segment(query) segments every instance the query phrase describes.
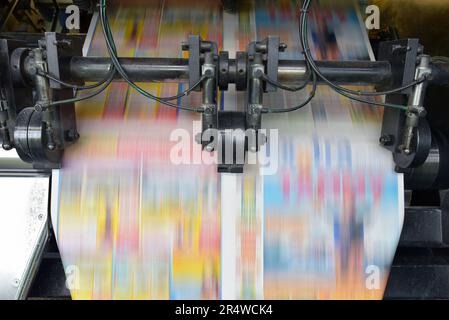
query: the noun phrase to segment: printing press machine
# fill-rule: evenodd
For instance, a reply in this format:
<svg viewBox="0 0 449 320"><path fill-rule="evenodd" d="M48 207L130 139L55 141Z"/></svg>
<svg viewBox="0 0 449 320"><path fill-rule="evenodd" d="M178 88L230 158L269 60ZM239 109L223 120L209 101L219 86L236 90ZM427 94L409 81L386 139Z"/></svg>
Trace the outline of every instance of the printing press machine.
<svg viewBox="0 0 449 320"><path fill-rule="evenodd" d="M82 47L90 40L93 28L85 36L48 32L42 34L20 33L0 33L0 139L3 149L0 154L0 299L51 298L71 298L65 283L66 279L50 223L58 201L58 174L64 149L75 143L82 132L77 131L74 103L52 104L52 102L74 98L74 90L45 76L46 74L68 83L79 85L104 80L110 71L111 59L102 57L86 57ZM373 85L380 93L394 88L405 87L400 92L387 94L384 102L408 106L406 111L386 107L379 143L391 152L398 172L404 173L406 206L404 227L385 295L386 299L420 298L429 299L449 299L449 193L445 192L449 187L449 126L445 119L446 112L439 94L449 91L449 62L433 59L428 55L418 39L410 38L380 42L378 46L377 61L316 61L319 71L328 79L340 85ZM279 60L279 53L288 49L276 35L248 44L247 51L238 53L232 59L226 51L218 52L216 44L193 34L180 47L189 52L189 59L171 58L119 58L122 67L133 82L186 82L194 90L202 92L202 116L203 132L215 129L218 135L207 141L199 141L207 151L218 151L219 157L226 158L226 150L215 141L229 139L249 152L257 152L266 137L259 133L263 119L263 93L277 91L276 83L285 86L298 85L310 79L310 66L306 60ZM246 104L237 111L220 111L217 107L217 91L228 89L229 84L234 84L237 91L246 91ZM232 162L218 165L217 171L240 174L245 170L244 162L235 155L231 155ZM239 136L228 137L227 129L252 130L255 139L246 139ZM114 82L122 80L118 71L112 74ZM95 25L99 15L95 13L91 26ZM319 85L325 84L318 78Z"/></svg>

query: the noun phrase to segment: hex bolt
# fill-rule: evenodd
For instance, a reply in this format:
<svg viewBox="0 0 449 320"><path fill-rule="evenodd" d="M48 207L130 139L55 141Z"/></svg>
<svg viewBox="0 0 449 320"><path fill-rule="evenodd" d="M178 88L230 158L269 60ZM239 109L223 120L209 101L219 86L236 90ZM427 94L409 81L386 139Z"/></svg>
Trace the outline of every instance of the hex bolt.
<svg viewBox="0 0 449 320"><path fill-rule="evenodd" d="M257 68L254 72L254 77L256 78L258 78L262 77L263 73L263 72L262 70L258 68L258 70Z"/></svg>
<svg viewBox="0 0 449 320"><path fill-rule="evenodd" d="M283 52L287 49L288 45L284 43L280 43L279 46L279 51Z"/></svg>
<svg viewBox="0 0 449 320"><path fill-rule="evenodd" d="M213 75L213 70L209 69L207 69L204 71L204 75L207 77L212 77Z"/></svg>
<svg viewBox="0 0 449 320"><path fill-rule="evenodd" d="M383 135L382 135L379 140L380 144L384 146L389 146L393 144L393 137L390 135L385 135L387 134Z"/></svg>
<svg viewBox="0 0 449 320"><path fill-rule="evenodd" d="M34 107L35 111L38 112L42 112L43 110L43 106L40 104L36 104Z"/></svg>

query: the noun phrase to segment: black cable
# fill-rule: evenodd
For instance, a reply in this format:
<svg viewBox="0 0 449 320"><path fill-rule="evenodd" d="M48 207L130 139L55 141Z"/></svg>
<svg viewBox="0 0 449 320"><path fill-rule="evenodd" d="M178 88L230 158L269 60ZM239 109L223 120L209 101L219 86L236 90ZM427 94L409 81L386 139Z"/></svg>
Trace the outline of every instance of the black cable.
<svg viewBox="0 0 449 320"><path fill-rule="evenodd" d="M114 72L115 72L114 67L112 64L112 69L111 67L107 74L108 76L98 82L94 84L82 86L80 86L66 82L63 81L47 73L38 72L38 74L47 78L53 81L62 85L63 86L77 90L87 90L96 88L100 86L106 82L110 78L110 74Z"/></svg>
<svg viewBox="0 0 449 320"><path fill-rule="evenodd" d="M287 113L295 111L300 109L304 107L310 103L315 96L317 91L317 78L316 73L312 70L308 71L309 75L309 80L311 76L312 78L312 89L307 99L300 104L296 106L288 108L262 108L262 113ZM310 70L310 68L306 60L306 64L307 70ZM269 77L263 74L262 73L262 77L265 78L269 79ZM299 87L305 86L304 87L309 83L307 82L306 82ZM287 88L291 89L295 89L297 88L287 87ZM300 91L298 90L291 90L294 91ZM277 83L274 80L273 83Z"/></svg>
<svg viewBox="0 0 449 320"><path fill-rule="evenodd" d="M113 38L112 33L110 29L108 20L106 12L106 0L99 0L100 18L102 29L105 39L107 48L112 61L117 71L127 83L137 91L146 97L159 102L168 106L178 109L195 112L204 112L203 108L199 107L195 108L186 106L178 105L166 101L164 97L158 97L146 91L140 87L130 79L118 60L116 47ZM195 88L191 88L189 92L193 90ZM182 96L186 95L181 93L180 95ZM203 81L204 77L200 80ZM171 96L166 98L172 98Z"/></svg>
<svg viewBox="0 0 449 320"><path fill-rule="evenodd" d="M113 80L114 76L114 73L111 73L109 77L103 85L103 86L96 91L88 95L82 97L67 99L65 100L55 101L41 107L46 108L58 105L68 104L77 102L93 98L94 97L103 92L110 84Z"/></svg>
<svg viewBox="0 0 449 320"><path fill-rule="evenodd" d="M103 85L103 86L96 91L83 97L73 98L64 100L54 101L42 106L43 109L59 105L73 103L93 98L103 92L111 83L114 78L114 73L112 73L109 77Z"/></svg>
<svg viewBox="0 0 449 320"><path fill-rule="evenodd" d="M299 86L295 87L288 86L284 85L279 82L272 79L267 75L263 73L261 78L270 84L280 89L292 92L296 92L301 90L305 88L308 84L309 83L310 75L309 75L308 79L306 79L304 83Z"/></svg>
<svg viewBox="0 0 449 320"><path fill-rule="evenodd" d="M43 76L66 87L71 88L77 90L85 90L92 89L98 87L104 83L109 79L109 76L106 78L97 83L90 85L84 86L80 86L68 83L61 80L55 77L54 77L47 73L43 73L39 72L39 75ZM194 90L204 81L205 77L203 76L195 83L189 88L186 90L176 95L172 96L164 97L160 97L160 99L169 101L172 100L176 100L188 95Z"/></svg>
<svg viewBox="0 0 449 320"><path fill-rule="evenodd" d="M178 94L173 96L163 97L158 97L159 99L167 101L173 100L177 100L183 97L188 95L198 87L207 77L203 75L199 80L190 87L184 91Z"/></svg>
<svg viewBox="0 0 449 320"><path fill-rule="evenodd" d="M303 48L305 57L308 62L313 69L319 77L329 85L335 89L341 92L345 92L352 95L365 96L381 96L394 93L398 93L421 83L428 79L425 77L414 81L404 86L386 91L382 92L372 92L352 90L335 84L324 76L316 65L311 53L309 46L308 39L308 34L304 34L300 37L303 42ZM301 10L300 21L300 33L303 32L304 25L307 26L308 14L311 2L311 0L304 0L303 6Z"/></svg>
<svg viewBox="0 0 449 320"><path fill-rule="evenodd" d="M309 97L303 102L300 105L288 108L283 108L279 109L275 108L263 108L262 111L264 113L286 113L295 111L300 109L304 107L310 103L315 96L317 91L317 78L316 74L312 70L312 81L313 85L312 90L309 94Z"/></svg>
<svg viewBox="0 0 449 320"><path fill-rule="evenodd" d="M295 111L300 109L304 107L310 103L315 96L317 91L317 76L313 69L312 71L306 60L306 65L308 72L309 76L308 78L312 77L312 89L307 99L300 104L296 106L287 108L263 108L261 113L287 113ZM295 92L300 90L302 90L298 88L305 88L309 82L307 81L298 87L295 88L291 87L285 86L270 79L267 75L263 74L261 78L267 79L272 81L268 82L280 88L284 87L284 90L291 91ZM306 28L307 30L307 25Z"/></svg>
<svg viewBox="0 0 449 320"><path fill-rule="evenodd" d="M306 61L317 74L321 78L335 91L340 94L352 100L371 105L381 106L386 107L395 108L403 110L407 110L406 106L399 105L387 103L379 103L366 100L355 97L350 93L354 93L356 95L364 95L373 96L389 94L399 92L407 88L420 83L427 79L421 79L416 81L412 84L400 88L389 90L385 92L370 92L356 91L344 88L336 85L323 76L317 67L313 58L311 55L311 51L309 47L308 38L307 27L308 25L307 20L307 16L309 9L311 0L305 0L302 7L300 17L299 27L300 39L303 50L304 56Z"/></svg>
<svg viewBox="0 0 449 320"><path fill-rule="evenodd" d="M189 107L180 106L167 102L161 97L157 97L139 87L129 78L118 60L116 48L112 36L105 10L106 8L104 4L100 9L102 9L101 13L100 18L102 25L103 33L104 33L108 51L114 64L118 70L124 80L130 85L137 91L147 97L174 108L190 111L203 112L203 108L193 109Z"/></svg>

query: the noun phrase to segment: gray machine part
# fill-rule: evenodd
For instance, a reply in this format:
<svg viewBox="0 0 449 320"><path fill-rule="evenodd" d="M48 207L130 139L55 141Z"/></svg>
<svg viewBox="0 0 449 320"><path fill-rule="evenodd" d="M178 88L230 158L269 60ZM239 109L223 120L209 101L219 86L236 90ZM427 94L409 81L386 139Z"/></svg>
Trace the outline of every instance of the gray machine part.
<svg viewBox="0 0 449 320"><path fill-rule="evenodd" d="M0 202L1 206L0 215L0 299L25 299L38 267L49 236L48 218L50 185L50 175L33 170L30 164L23 163L14 151L5 152L0 151Z"/></svg>

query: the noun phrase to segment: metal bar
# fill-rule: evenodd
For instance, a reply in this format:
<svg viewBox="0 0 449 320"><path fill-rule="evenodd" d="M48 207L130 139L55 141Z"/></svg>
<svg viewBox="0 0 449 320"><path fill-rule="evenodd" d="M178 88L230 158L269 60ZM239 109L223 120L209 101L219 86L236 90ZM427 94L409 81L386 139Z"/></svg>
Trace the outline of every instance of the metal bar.
<svg viewBox="0 0 449 320"><path fill-rule="evenodd" d="M218 110L217 99L216 66L214 59L214 53L210 52L206 52L204 55L204 63L202 67L202 75L208 77L203 81L202 100L204 111L202 115L202 121L203 131L210 128L217 128L217 114Z"/></svg>
<svg viewBox="0 0 449 320"><path fill-rule="evenodd" d="M391 77L391 67L389 62L354 61L320 61L316 63L323 75L330 80L337 83L342 84L367 85L371 84L376 85L388 83ZM304 81L307 76L307 69L305 61L300 60L296 61L292 60L280 60L278 70L279 82L286 84L298 84L303 81Z"/></svg>
<svg viewBox="0 0 449 320"><path fill-rule="evenodd" d="M261 112L263 100L263 86L262 79L257 74L257 72L263 73L264 65L263 67L262 53L255 53L252 62L249 67L248 83L247 88L247 125L249 129L253 129L258 130L261 126Z"/></svg>
<svg viewBox="0 0 449 320"><path fill-rule="evenodd" d="M322 61L316 63L323 74L331 80L343 84L353 84L357 85L374 84L383 84L387 83L391 77L391 68L389 62L353 61ZM188 59L174 58L119 58L121 64L132 80L138 82L161 82L165 81L180 82L187 82L189 78L189 74ZM95 57L72 57L69 63L70 67L71 78L75 81L98 81L106 77L110 64L109 58ZM305 61L299 60L280 60L278 70L279 81L285 84L297 84L303 81L307 78L307 71ZM234 59L229 59L230 69L234 68L236 62ZM231 81L235 80L232 76Z"/></svg>
<svg viewBox="0 0 449 320"><path fill-rule="evenodd" d="M92 16L90 24L85 39L82 51L83 56L87 56L90 49L91 45L95 32L99 18L99 12L95 11Z"/></svg>
<svg viewBox="0 0 449 320"><path fill-rule="evenodd" d="M172 58L120 58L119 60L125 71L134 82L160 82L164 81L181 82L187 82L189 78L189 74L188 59ZM111 63L109 58L91 57L72 57L69 63L71 77L73 81L97 82L103 79L107 76ZM118 73L115 78L120 79Z"/></svg>
<svg viewBox="0 0 449 320"><path fill-rule="evenodd" d="M1 18L0 16L0 31L2 31L10 17L14 12L16 8L20 1L21 0L11 0L13 1L9 2L5 13Z"/></svg>
<svg viewBox="0 0 449 320"><path fill-rule="evenodd" d="M56 0L52 0L52 3L54 7L54 11L52 16L51 31L51 32L55 32L56 30L56 25L58 21L59 14L59 10L60 10L59 6Z"/></svg>

